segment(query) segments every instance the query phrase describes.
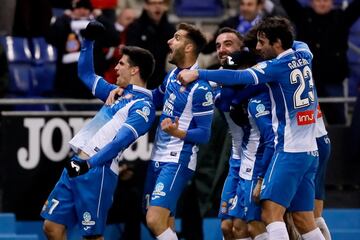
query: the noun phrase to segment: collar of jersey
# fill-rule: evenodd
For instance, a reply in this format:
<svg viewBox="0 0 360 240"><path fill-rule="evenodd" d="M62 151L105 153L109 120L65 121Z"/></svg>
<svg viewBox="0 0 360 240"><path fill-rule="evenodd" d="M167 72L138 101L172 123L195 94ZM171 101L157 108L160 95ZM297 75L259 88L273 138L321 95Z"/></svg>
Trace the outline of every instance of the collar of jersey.
<svg viewBox="0 0 360 240"><path fill-rule="evenodd" d="M294 53L294 50L290 48L285 51L279 54L276 58L277 59L279 59L288 55Z"/></svg>
<svg viewBox="0 0 360 240"><path fill-rule="evenodd" d="M146 95L152 99L152 92L149 90L145 88L135 85L133 85L129 84L125 89L125 90L138 92Z"/></svg>

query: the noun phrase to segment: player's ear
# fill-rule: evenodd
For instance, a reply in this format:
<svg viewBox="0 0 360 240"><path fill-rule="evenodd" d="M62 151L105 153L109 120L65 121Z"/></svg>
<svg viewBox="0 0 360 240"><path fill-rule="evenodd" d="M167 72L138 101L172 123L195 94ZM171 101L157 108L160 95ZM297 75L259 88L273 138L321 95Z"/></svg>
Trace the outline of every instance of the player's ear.
<svg viewBox="0 0 360 240"><path fill-rule="evenodd" d="M131 71L131 75L135 75L140 72L138 71L140 70L138 66L132 66Z"/></svg>
<svg viewBox="0 0 360 240"><path fill-rule="evenodd" d="M189 43L186 44L185 47L184 51L187 52L192 52L194 48L194 45L193 44L189 42Z"/></svg>
<svg viewBox="0 0 360 240"><path fill-rule="evenodd" d="M283 48L282 43L282 41L278 38L277 38L273 45L275 48Z"/></svg>

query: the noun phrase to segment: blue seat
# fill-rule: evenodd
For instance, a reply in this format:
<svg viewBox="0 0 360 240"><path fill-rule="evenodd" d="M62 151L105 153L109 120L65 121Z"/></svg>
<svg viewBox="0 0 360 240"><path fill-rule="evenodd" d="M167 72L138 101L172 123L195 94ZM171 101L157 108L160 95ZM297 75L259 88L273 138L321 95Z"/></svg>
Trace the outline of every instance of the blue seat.
<svg viewBox="0 0 360 240"><path fill-rule="evenodd" d="M204 1L184 0L176 0L174 6L176 14L177 15L181 17L212 17L221 15L223 12L223 4L221 0L210 0Z"/></svg>
<svg viewBox="0 0 360 240"><path fill-rule="evenodd" d="M15 234L16 230L16 219L14 214L12 213L0 213L0 234Z"/></svg>
<svg viewBox="0 0 360 240"><path fill-rule="evenodd" d="M54 87L55 76L56 70L56 60L57 56L56 49L51 45L46 42L44 38L32 38L33 52L33 61L32 74L33 72L32 81L32 94L35 96L42 96L53 91Z"/></svg>
<svg viewBox="0 0 360 240"><path fill-rule="evenodd" d="M32 85L32 65L32 57L28 42L26 38L14 37L7 36L0 38L0 43L3 47L5 53L7 57L9 74L9 83L8 92L14 94L26 95L27 93L31 91Z"/></svg>

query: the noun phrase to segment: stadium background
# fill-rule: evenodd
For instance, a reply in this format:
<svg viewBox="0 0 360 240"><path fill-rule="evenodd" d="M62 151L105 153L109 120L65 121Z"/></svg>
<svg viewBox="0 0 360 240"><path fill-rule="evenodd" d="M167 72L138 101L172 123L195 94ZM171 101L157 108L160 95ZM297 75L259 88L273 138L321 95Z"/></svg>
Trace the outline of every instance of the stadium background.
<svg viewBox="0 0 360 240"><path fill-rule="evenodd" d="M32 94L11 94L13 68L19 68L23 72L31 69L38 77L40 87L47 90L52 87L51 80L55 73L54 57L47 55L49 47L44 38L46 27L52 15L60 15L64 9L54 8L60 1L2 0L0 14L0 96L0 142L0 239L43 239L39 214L43 203L59 176L70 150L67 143L78 129L92 116L100 106L97 100L66 99L52 98L39 94L35 85L27 83L28 76L20 75L24 83L19 84L22 91ZM332 154L328 165L326 185L327 198L325 204L325 215L334 239L360 239L360 186L359 125L360 121L357 110L360 106L355 102L356 98L347 94L344 98L331 98L320 99L323 103L332 101L345 102L348 120L346 124L327 126L332 143ZM226 173L228 154L229 137L224 134L212 133L219 137L208 149L204 146L200 152L198 169L194 181L190 183L179 203L177 226L177 230L184 233L203 228L202 233L184 239L201 239L220 239L221 233L219 222L216 218L222 184ZM139 199L147 161L150 155L154 133L154 128L123 155L132 172L130 176L121 176L113 207L110 212L108 229L105 235L108 239L136 239L124 237L125 227L129 231L138 232L142 239L151 239L145 228L139 224L141 216ZM169 20L174 24L183 21L191 22L210 33L214 31L219 23L228 16L235 13L237 8L237 1L215 1L207 0L199 7L195 1L175 1L170 3ZM24 53L22 61L12 63L6 52L10 38L16 55ZM358 43L360 38L360 20L352 27L350 39L356 39L349 45ZM128 5L141 12L142 1L121 1L121 7ZM31 62L26 61L27 52L26 47L33 53L38 45L41 55L36 57L31 56ZM360 57L355 47L349 49L349 58L353 55L358 56L349 63L356 63ZM222 132L225 127L222 122L216 122L218 132ZM76 229L70 233L70 239L79 239ZM201 60L204 64L212 58L208 56L202 56ZM348 1L335 1L339 7ZM113 4L118 5L117 1L109 1ZM48 9L52 11L46 15ZM100 3L107 1L96 1Z"/></svg>

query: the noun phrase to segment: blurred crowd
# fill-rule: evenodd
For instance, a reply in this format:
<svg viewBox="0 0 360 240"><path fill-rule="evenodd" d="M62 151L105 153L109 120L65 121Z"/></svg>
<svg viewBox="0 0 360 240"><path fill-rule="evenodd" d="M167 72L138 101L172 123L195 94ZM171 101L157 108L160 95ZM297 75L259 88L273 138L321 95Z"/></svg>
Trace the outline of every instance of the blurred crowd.
<svg viewBox="0 0 360 240"><path fill-rule="evenodd" d="M288 16L296 28L297 39L307 42L315 56L313 70L319 97L331 97L358 96L360 80L360 37L360 21L357 21L360 14L360 5L358 0L349 1L345 0L212 0L205 1L155 0L40 0L24 0L12 1L3 1L4 6L0 12L1 60L0 75L0 97L61 97L82 99L93 97L77 77L77 60L79 56L81 33L89 21L96 19L106 25L106 33L95 45L95 69L98 74L104 76L107 81L114 83L116 76L113 68L121 56L121 48L125 45L136 45L149 50L154 54L156 61L155 72L148 84L148 89L154 89L160 84L170 66L166 60L169 49L167 42L175 31L175 22L168 19L170 14L177 16L180 22L182 17L190 22L192 18L203 17L215 19L212 31L207 32L209 42L199 60L202 68L215 68L218 64L215 55L214 34L222 27L231 27L244 34L262 18L275 15ZM345 103L335 104L322 104L328 124L346 124ZM34 66L34 58L47 69L36 70L34 75L31 68L29 75L36 79L16 73L11 67L25 60L16 56L22 54L28 57L30 68ZM48 51L39 51L43 56L36 56L36 42L30 39L44 39L39 46L43 49L53 48L53 55ZM7 41L5 36L12 36L13 42ZM15 57L8 56L11 48ZM25 49L19 54L17 48ZM27 80L31 83L21 83Z"/></svg>

